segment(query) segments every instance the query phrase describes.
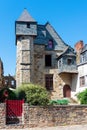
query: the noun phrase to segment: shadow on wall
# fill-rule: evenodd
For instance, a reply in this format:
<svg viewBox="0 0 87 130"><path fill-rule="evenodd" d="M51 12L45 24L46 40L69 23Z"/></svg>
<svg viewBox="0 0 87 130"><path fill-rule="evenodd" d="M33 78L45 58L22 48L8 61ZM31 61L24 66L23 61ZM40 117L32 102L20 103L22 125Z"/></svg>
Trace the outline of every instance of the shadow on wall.
<svg viewBox="0 0 87 130"><path fill-rule="evenodd" d="M72 87L71 88L72 92L76 92L77 83L78 79L78 74L73 74L72 77Z"/></svg>
<svg viewBox="0 0 87 130"><path fill-rule="evenodd" d="M69 85L71 89L72 92L76 92L76 88L77 84L78 74L73 74L69 73L71 74L67 73L68 74L65 73L63 74L60 75L60 76L64 83Z"/></svg>

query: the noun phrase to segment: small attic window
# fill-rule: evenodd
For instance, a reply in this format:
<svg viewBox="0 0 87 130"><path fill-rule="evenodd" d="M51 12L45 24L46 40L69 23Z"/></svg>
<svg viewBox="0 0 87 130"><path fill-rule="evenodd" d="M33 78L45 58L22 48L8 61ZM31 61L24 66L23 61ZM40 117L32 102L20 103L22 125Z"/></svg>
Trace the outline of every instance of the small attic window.
<svg viewBox="0 0 87 130"><path fill-rule="evenodd" d="M48 42L48 47L49 49L53 49L53 40L51 38Z"/></svg>
<svg viewBox="0 0 87 130"><path fill-rule="evenodd" d="M30 23L27 23L27 28L30 28Z"/></svg>
<svg viewBox="0 0 87 130"><path fill-rule="evenodd" d="M72 59L68 58L70 59L67 59L67 64L70 65L72 64Z"/></svg>

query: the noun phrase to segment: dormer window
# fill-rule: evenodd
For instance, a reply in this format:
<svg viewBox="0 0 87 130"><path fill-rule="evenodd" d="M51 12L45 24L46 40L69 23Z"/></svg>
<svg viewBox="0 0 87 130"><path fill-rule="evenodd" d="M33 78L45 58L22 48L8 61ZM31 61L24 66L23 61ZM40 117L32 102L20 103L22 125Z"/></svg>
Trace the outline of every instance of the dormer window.
<svg viewBox="0 0 87 130"><path fill-rule="evenodd" d="M53 49L53 40L49 40L48 43L48 47L49 49Z"/></svg>

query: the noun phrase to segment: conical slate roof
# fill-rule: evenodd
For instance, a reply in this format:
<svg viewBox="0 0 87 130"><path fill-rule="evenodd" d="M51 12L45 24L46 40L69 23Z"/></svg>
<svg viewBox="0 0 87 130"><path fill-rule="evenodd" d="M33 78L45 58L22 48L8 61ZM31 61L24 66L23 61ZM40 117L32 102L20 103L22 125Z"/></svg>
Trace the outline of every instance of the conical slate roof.
<svg viewBox="0 0 87 130"><path fill-rule="evenodd" d="M24 22L36 22L31 16L25 8L23 12L17 21Z"/></svg>

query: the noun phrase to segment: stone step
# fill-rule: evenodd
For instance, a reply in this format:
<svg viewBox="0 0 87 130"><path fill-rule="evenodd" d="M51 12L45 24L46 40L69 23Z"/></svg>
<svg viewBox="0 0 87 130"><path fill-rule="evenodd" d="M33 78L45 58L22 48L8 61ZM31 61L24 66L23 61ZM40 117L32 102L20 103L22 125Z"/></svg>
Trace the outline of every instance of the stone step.
<svg viewBox="0 0 87 130"><path fill-rule="evenodd" d="M78 102L74 99L70 97L71 98L67 98L68 102L69 100L69 105L78 105Z"/></svg>

